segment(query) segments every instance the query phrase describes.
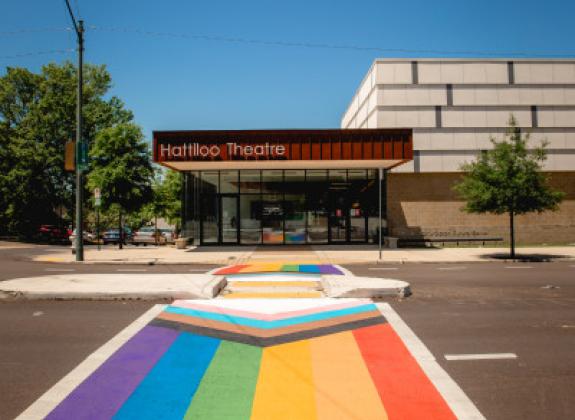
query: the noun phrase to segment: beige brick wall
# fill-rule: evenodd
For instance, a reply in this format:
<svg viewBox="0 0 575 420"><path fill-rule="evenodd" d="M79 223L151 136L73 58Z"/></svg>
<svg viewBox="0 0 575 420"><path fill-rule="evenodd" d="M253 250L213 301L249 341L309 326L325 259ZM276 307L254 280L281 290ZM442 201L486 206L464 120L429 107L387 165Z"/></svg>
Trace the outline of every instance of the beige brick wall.
<svg viewBox="0 0 575 420"><path fill-rule="evenodd" d="M388 223L391 235L401 237L418 236L435 237L496 236L508 241L508 216L467 214L461 210L464 204L452 189L453 184L460 178L461 174L453 173L393 173L388 175L387 185L388 213ZM549 174L552 186L566 193L565 199L557 212L533 213L516 217L516 236L518 244L552 244L575 243L575 172L554 172Z"/></svg>

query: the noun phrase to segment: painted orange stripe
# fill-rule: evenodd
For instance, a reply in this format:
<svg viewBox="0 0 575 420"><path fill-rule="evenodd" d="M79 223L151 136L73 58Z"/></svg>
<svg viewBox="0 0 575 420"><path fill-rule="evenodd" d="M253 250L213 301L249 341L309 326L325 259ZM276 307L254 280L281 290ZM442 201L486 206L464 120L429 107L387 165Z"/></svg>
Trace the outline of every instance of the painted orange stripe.
<svg viewBox="0 0 575 420"><path fill-rule="evenodd" d="M253 404L251 420L283 420L287 419L302 420L313 420L317 419L310 347L309 339L270 347L263 349L257 385Z"/></svg>
<svg viewBox="0 0 575 420"><path fill-rule="evenodd" d="M362 357L354 336L351 331L310 339L317 408L318 419L333 420L343 419L380 420L387 420L387 415L382 403L380 397Z"/></svg>
<svg viewBox="0 0 575 420"><path fill-rule="evenodd" d="M452 419L456 418L444 400L395 332L388 323L358 329L353 332L359 345L363 357L390 419Z"/></svg>

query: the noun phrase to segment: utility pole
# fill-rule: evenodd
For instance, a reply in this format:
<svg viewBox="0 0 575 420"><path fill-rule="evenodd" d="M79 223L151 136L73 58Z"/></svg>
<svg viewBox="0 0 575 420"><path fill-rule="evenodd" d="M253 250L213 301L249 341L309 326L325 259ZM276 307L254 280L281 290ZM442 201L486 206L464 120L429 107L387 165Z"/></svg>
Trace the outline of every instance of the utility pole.
<svg viewBox="0 0 575 420"><path fill-rule="evenodd" d="M75 249L76 261L84 261L83 232L83 172L87 164L87 145L83 143L82 134L82 113L83 91L83 62L84 40L84 31L83 20L79 20L77 23L69 2L69 0L65 0L77 37L78 49L77 105L76 126L76 238Z"/></svg>

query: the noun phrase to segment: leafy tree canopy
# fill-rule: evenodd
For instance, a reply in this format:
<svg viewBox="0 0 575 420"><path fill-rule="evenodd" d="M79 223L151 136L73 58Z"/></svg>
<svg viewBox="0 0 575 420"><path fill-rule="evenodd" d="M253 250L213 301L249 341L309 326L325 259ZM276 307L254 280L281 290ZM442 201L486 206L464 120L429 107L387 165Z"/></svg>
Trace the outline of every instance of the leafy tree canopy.
<svg viewBox="0 0 575 420"><path fill-rule="evenodd" d="M131 123L126 123L103 129L98 133L90 150L91 162L87 185L89 189L101 188L102 207L105 212L114 205L118 207L120 211L127 213L139 210L144 204L151 200L152 196L151 182L153 175L153 171L150 161L150 154L148 146L139 127Z"/></svg>
<svg viewBox="0 0 575 420"><path fill-rule="evenodd" d="M543 163L546 158L546 144L545 140L539 146L532 149L528 149L529 135L522 136L515 119L511 117L509 124L509 129L504 140L498 141L491 139L494 148L481 153L476 161L463 165L462 169L465 173L462 179L454 188L466 202L463 210L469 213L487 213L502 214L507 213L509 217L510 253L511 258L515 258L515 247L514 216L531 212L542 212L546 210L557 210L564 196L563 192L553 190L549 185L547 175L541 172Z"/></svg>
<svg viewBox="0 0 575 420"><path fill-rule="evenodd" d="M74 65L67 62L63 64L48 64L37 74L23 68L7 68L5 74L0 77L0 233L29 233L34 231L36 225L43 223L52 223L57 220L55 210L59 208L73 209L74 175L64 171L64 147L66 142L75 138L76 93L77 73ZM111 77L104 66L86 64L84 68L84 119L83 136L89 143L93 142L97 133L104 128L132 121L133 117L117 97L105 98L111 86Z"/></svg>
<svg viewBox="0 0 575 420"><path fill-rule="evenodd" d="M542 165L546 158L546 142L542 142L540 146L530 150L528 149L529 135L522 136L517 127L515 119L511 117L508 133L503 141L491 140L493 148L482 153L475 162L468 163L462 166L465 175L460 183L455 186L455 190L466 200L465 211L471 213L489 213L500 214L507 213L522 214L535 211L556 210L563 197L564 193L551 189L548 184L548 177L541 171Z"/></svg>

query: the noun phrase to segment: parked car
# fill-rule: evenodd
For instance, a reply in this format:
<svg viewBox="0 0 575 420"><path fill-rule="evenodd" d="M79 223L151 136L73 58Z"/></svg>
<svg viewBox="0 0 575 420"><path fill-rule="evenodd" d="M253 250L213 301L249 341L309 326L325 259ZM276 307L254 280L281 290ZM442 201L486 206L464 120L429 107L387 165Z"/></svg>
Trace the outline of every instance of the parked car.
<svg viewBox="0 0 575 420"><path fill-rule="evenodd" d="M120 230L116 228L117 229L110 229L104 232L102 236L102 240L104 245L109 244L118 244L120 240ZM128 228L124 228L124 244L128 243L131 239L132 235L131 234L131 230Z"/></svg>
<svg viewBox="0 0 575 420"><path fill-rule="evenodd" d="M141 244L145 246L149 244L167 244L167 237L163 235L161 231L156 229L153 227L144 227L135 232L131 242L135 245L139 245Z"/></svg>
<svg viewBox="0 0 575 420"><path fill-rule="evenodd" d="M38 239L43 242L56 243L65 243L68 239L70 235L70 231L63 227L55 225L44 224L39 226L37 233Z"/></svg>
<svg viewBox="0 0 575 420"><path fill-rule="evenodd" d="M93 243L97 240L95 234L91 233L92 232L83 231L83 237L84 243ZM69 237L70 242L73 244L75 240L77 235L77 231L75 228Z"/></svg>
<svg viewBox="0 0 575 420"><path fill-rule="evenodd" d="M164 237L166 238L166 242L169 243L174 243L176 238L176 236L175 232L171 229L159 229L159 230Z"/></svg>

